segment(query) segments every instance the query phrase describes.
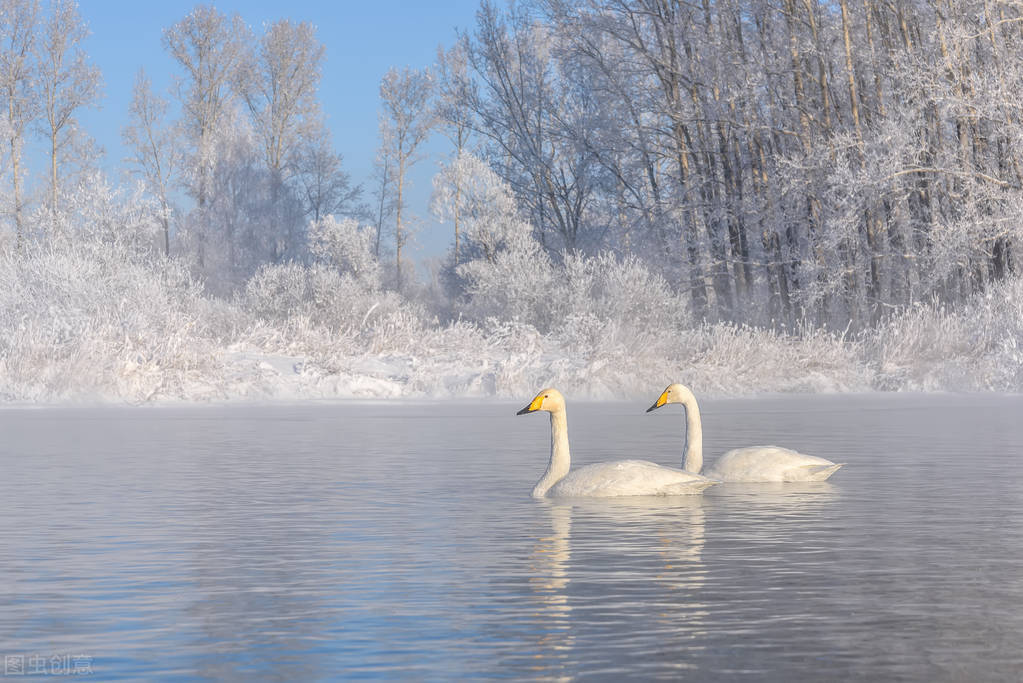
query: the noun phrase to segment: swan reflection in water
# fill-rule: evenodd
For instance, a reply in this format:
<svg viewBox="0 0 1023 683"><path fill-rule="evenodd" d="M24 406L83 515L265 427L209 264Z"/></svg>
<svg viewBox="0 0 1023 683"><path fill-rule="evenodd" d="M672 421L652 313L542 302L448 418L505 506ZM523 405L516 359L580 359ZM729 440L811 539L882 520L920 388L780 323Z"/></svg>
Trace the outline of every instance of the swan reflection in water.
<svg viewBox="0 0 1023 683"><path fill-rule="evenodd" d="M735 513L743 517L750 517L759 522L766 523L801 519L812 520L827 510L839 497L839 489L828 481L813 482L723 483L714 489L714 495L707 503L716 507L726 507L729 513Z"/></svg>
<svg viewBox="0 0 1023 683"><path fill-rule="evenodd" d="M816 571L816 556L823 548L811 539L821 535L817 526L835 524L829 512L841 491L829 482L801 483L721 484L703 496L592 498L570 498L539 501L549 520L533 545L529 560L533 574L527 598L532 607L534 633L531 670L550 676L571 675L574 661L584 656L589 667L643 666L650 658L669 662L681 672L696 666L697 653L709 647L725 647L737 634L726 634L714 620L720 618L721 600L731 600L735 580L774 585L794 572ZM803 548L806 566L794 567L775 564L774 544L796 544ZM599 653L581 651L596 637L605 638L610 623L619 635L602 646ZM705 551L708 540L718 549L709 557ZM651 638L658 643L656 651L646 650Z"/></svg>
<svg viewBox="0 0 1023 683"><path fill-rule="evenodd" d="M571 658L576 637L590 631L599 632L608 621L633 622L624 632L644 633L684 631L693 636L702 633L707 610L695 597L707 579L702 557L704 542L705 514L700 496L647 496L603 499L577 498L541 502L549 516L551 534L538 537L529 560L534 573L530 583L538 636L532 669L555 675Z"/></svg>

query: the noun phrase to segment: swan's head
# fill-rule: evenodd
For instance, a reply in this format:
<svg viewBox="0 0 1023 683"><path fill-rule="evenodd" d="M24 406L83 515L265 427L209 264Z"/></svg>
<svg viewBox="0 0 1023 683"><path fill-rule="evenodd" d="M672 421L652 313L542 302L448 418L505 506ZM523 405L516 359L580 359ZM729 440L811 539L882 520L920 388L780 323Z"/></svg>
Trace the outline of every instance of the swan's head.
<svg viewBox="0 0 1023 683"><path fill-rule="evenodd" d="M666 388L660 395L656 401L646 412L650 412L669 403L685 403L692 394L691 390L679 383L673 383Z"/></svg>
<svg viewBox="0 0 1023 683"><path fill-rule="evenodd" d="M516 413L519 415L540 411L555 412L559 410L563 410L565 406L564 398L558 390L553 388L546 388L538 393L527 406Z"/></svg>

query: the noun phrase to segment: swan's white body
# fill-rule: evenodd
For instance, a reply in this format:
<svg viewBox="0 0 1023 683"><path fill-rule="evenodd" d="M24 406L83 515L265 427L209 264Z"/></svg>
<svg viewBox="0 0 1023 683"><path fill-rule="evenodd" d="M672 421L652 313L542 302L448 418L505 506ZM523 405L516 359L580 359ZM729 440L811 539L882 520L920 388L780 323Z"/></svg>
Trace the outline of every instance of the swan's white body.
<svg viewBox="0 0 1023 683"><path fill-rule="evenodd" d="M790 449L774 446L754 446L735 449L727 452L719 458L705 471L705 476L727 482L796 482L823 481L843 465L819 457L803 454Z"/></svg>
<svg viewBox="0 0 1023 683"><path fill-rule="evenodd" d="M725 482L801 482L824 481L842 466L826 459L775 446L755 446L729 450L704 472L707 477ZM699 408L694 394L686 387L680 384L672 384L664 391L649 411L669 403L680 403L685 407L687 444L683 459L683 470L699 474L703 466L702 447L702 426Z"/></svg>
<svg viewBox="0 0 1023 683"><path fill-rule="evenodd" d="M548 496L567 497L599 497L661 495L686 495L698 493L715 482L701 476L641 460L622 460L584 466L568 474L544 493ZM543 497L543 493L539 494L534 489L534 497Z"/></svg>
<svg viewBox="0 0 1023 683"><path fill-rule="evenodd" d="M538 394L519 414L542 410L550 413L552 437L551 456L547 469L533 490L532 497L604 497L654 495L695 495L716 482L700 475L639 460L626 460L588 465L570 472L570 456L565 405L563 397L556 389L546 389Z"/></svg>

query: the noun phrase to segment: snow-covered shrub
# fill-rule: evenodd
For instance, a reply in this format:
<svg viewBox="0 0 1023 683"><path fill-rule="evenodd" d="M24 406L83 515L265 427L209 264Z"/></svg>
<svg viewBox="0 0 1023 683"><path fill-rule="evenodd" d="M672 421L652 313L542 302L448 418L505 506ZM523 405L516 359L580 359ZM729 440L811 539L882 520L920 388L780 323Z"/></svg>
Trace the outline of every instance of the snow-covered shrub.
<svg viewBox="0 0 1023 683"><path fill-rule="evenodd" d="M317 262L334 267L341 273L349 274L368 289L378 289L380 285L380 266L374 254L372 230L360 226L358 221L351 218L337 219L332 215L310 223L308 232L310 253Z"/></svg>
<svg viewBox="0 0 1023 683"><path fill-rule="evenodd" d="M246 283L242 302L246 310L260 317L268 319L285 319L290 316L302 312L306 305L308 284L308 269L300 263L290 262L289 263L263 265Z"/></svg>
<svg viewBox="0 0 1023 683"><path fill-rule="evenodd" d="M569 348L584 350L619 347L631 350L646 348L660 340L668 341L689 322L686 305L681 297L671 291L666 281L649 270L641 261L631 256L620 259L607 251L594 257L586 257L580 254L567 255L556 279L551 313L553 330Z"/></svg>
<svg viewBox="0 0 1023 683"><path fill-rule="evenodd" d="M460 311L471 319L479 321L489 318L496 318L527 323L544 330L549 329L552 297L557 297L554 265L537 242L530 240L515 248L498 252L493 261L482 258L461 264L457 270L466 283L465 302Z"/></svg>
<svg viewBox="0 0 1023 683"><path fill-rule="evenodd" d="M917 306L893 318L867 335L867 355L876 365L876 387L882 389L977 391L1023 391L1023 278L1017 276L998 283L954 310L936 302Z"/></svg>
<svg viewBox="0 0 1023 683"><path fill-rule="evenodd" d="M136 184L127 190L122 187L112 189L102 172L93 172L86 175L79 184L64 194L62 208L54 216L44 207L38 208L29 219L39 240L60 248L73 249L75 244L82 243L84 248L94 248L100 244L125 249L135 254L156 255L161 231L159 203L146 194L141 184Z"/></svg>
<svg viewBox="0 0 1023 683"><path fill-rule="evenodd" d="M359 340L371 350L400 346L406 339L415 339L422 331L424 314L421 309L406 302L396 293L368 287L353 275L339 273L335 268L320 264L306 266L296 263L263 266L247 283L240 304L244 309L273 324L284 324L305 329L317 329L316 338L325 333ZM302 347L300 335L294 341Z"/></svg>
<svg viewBox="0 0 1023 683"><path fill-rule="evenodd" d="M862 344L830 332L810 328L802 329L792 335L768 329L730 323L701 325L684 331L676 338L675 371L682 381L703 393L722 395L740 395L753 393L862 391L869 388L871 376L868 366L861 360Z"/></svg>
<svg viewBox="0 0 1023 683"><path fill-rule="evenodd" d="M30 243L19 253L0 253L0 395L10 399L46 401L73 399L147 400L154 397L197 397L217 371L216 349L204 328L200 288L178 262L145 258L125 245L81 238L72 244L43 245Z"/></svg>

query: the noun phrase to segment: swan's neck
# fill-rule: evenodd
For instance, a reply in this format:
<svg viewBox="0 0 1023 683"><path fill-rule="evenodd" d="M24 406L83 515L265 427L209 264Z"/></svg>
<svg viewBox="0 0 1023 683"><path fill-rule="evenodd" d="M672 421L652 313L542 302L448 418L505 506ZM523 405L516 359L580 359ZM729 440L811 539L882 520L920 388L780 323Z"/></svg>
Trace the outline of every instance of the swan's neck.
<svg viewBox="0 0 1023 683"><path fill-rule="evenodd" d="M570 468L570 456L566 413L563 409L550 413L551 419L551 455L547 469L535 487L532 493L533 497L543 497L547 491L565 476Z"/></svg>
<svg viewBox="0 0 1023 683"><path fill-rule="evenodd" d="M691 392L687 392L683 397L682 403L685 409L686 419L686 446L683 457L682 470L697 474L701 471L703 462L702 451L702 428L700 412L695 396Z"/></svg>

